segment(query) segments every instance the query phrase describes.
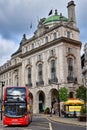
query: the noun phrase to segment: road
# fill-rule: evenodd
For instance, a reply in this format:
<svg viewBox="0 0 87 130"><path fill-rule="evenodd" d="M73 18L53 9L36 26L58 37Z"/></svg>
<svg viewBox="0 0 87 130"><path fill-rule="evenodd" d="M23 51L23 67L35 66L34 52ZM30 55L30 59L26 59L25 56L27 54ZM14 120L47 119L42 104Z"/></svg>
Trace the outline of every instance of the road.
<svg viewBox="0 0 87 130"><path fill-rule="evenodd" d="M0 130L85 130L86 128L85 127L75 126L75 125L61 124L60 123L51 121L45 118L44 116L40 115L34 115L32 123L31 123L27 126L21 126L23 127L19 126L9 126L11 127L7 126L3 126L1 122L0 123Z"/></svg>
<svg viewBox="0 0 87 130"><path fill-rule="evenodd" d="M86 130L86 128L84 127L79 126L75 125L64 124L62 123L51 122L52 124L52 130Z"/></svg>

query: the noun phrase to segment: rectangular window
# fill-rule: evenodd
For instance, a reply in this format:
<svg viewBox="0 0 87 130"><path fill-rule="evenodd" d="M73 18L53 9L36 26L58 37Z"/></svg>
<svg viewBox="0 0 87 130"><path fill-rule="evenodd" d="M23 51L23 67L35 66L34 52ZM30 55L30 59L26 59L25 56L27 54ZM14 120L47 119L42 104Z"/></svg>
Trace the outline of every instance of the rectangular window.
<svg viewBox="0 0 87 130"><path fill-rule="evenodd" d="M27 60L28 64L30 64L30 58Z"/></svg>
<svg viewBox="0 0 87 130"><path fill-rule="evenodd" d="M72 52L72 48L67 48L67 52L70 53Z"/></svg>
<svg viewBox="0 0 87 130"><path fill-rule="evenodd" d="M55 41L56 37L57 39L57 35L55 31L53 35Z"/></svg>
<svg viewBox="0 0 87 130"><path fill-rule="evenodd" d="M51 63L51 78L54 82L55 81L56 75L56 69L55 64L55 60L52 60Z"/></svg>
<svg viewBox="0 0 87 130"><path fill-rule="evenodd" d="M38 60L42 60L42 54L40 54L39 56L38 54L38 58L37 56Z"/></svg>
<svg viewBox="0 0 87 130"><path fill-rule="evenodd" d="M38 38L37 43L40 47L41 42L40 44L40 39L39 40Z"/></svg>
<svg viewBox="0 0 87 130"><path fill-rule="evenodd" d="M45 43L48 43L48 36L46 36L45 39Z"/></svg>
<svg viewBox="0 0 87 130"><path fill-rule="evenodd" d="M42 64L39 64L38 67L38 78L39 82L43 81L43 77L42 68Z"/></svg>
<svg viewBox="0 0 87 130"><path fill-rule="evenodd" d="M68 77L71 79L69 80L73 80L73 61L70 57L68 60Z"/></svg>
<svg viewBox="0 0 87 130"><path fill-rule="evenodd" d="M42 75L42 71L43 70L39 71L39 75Z"/></svg>
<svg viewBox="0 0 87 130"><path fill-rule="evenodd" d="M32 43L32 49L34 49L34 43Z"/></svg>
<svg viewBox="0 0 87 130"><path fill-rule="evenodd" d="M55 54L55 49L54 49L50 51L50 56L54 56Z"/></svg>
<svg viewBox="0 0 87 130"><path fill-rule="evenodd" d="M55 68L53 67L51 71L53 74L55 72Z"/></svg>
<svg viewBox="0 0 87 130"><path fill-rule="evenodd" d="M31 68L28 68L28 86L32 86L31 79Z"/></svg>
<svg viewBox="0 0 87 130"><path fill-rule="evenodd" d="M70 33L71 32L67 31L67 38L70 38Z"/></svg>
<svg viewBox="0 0 87 130"><path fill-rule="evenodd" d="M26 53L28 51L28 47L26 45L25 50Z"/></svg>
<svg viewBox="0 0 87 130"><path fill-rule="evenodd" d="M28 74L29 81L31 78L31 74Z"/></svg>

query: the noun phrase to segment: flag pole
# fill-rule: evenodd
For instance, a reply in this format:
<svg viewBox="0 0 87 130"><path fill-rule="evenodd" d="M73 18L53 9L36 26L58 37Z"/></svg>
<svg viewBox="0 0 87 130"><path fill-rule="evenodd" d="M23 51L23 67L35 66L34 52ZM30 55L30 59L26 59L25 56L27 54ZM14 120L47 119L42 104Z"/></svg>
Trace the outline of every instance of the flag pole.
<svg viewBox="0 0 87 130"><path fill-rule="evenodd" d="M30 25L29 29L30 27L30 36L32 33L32 21L31 21Z"/></svg>
<svg viewBox="0 0 87 130"><path fill-rule="evenodd" d="M38 46L40 44L39 41L40 43L39 38L40 34L39 29L39 21L40 23L39 18L37 15L38 28L37 37Z"/></svg>

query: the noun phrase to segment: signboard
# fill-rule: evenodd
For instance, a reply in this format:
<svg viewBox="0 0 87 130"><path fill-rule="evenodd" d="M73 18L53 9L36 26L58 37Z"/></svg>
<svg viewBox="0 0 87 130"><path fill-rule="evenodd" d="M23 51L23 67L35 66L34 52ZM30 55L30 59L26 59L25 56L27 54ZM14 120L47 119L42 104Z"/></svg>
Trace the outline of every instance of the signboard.
<svg viewBox="0 0 87 130"><path fill-rule="evenodd" d="M69 106L69 112L75 112L73 111L80 112L81 108L81 106Z"/></svg>

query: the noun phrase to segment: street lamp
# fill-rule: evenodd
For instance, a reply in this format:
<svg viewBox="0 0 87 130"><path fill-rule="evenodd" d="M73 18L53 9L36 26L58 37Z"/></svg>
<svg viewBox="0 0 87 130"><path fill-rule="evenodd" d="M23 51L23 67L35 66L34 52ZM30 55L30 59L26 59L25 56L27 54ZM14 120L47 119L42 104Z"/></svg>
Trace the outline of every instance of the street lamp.
<svg viewBox="0 0 87 130"><path fill-rule="evenodd" d="M60 116L60 104L59 91L59 86L61 83L56 82L58 83L51 81L50 80L50 84L54 84L57 85L58 89L58 108L59 118Z"/></svg>
<svg viewBox="0 0 87 130"><path fill-rule="evenodd" d="M5 82L4 81L0 81L1 85L2 83L1 90L1 121L2 119L2 111L3 99L3 88L5 84Z"/></svg>
<svg viewBox="0 0 87 130"><path fill-rule="evenodd" d="M59 118L60 116L60 102L59 91L59 86L60 84L58 82L57 86L58 84L58 106Z"/></svg>

